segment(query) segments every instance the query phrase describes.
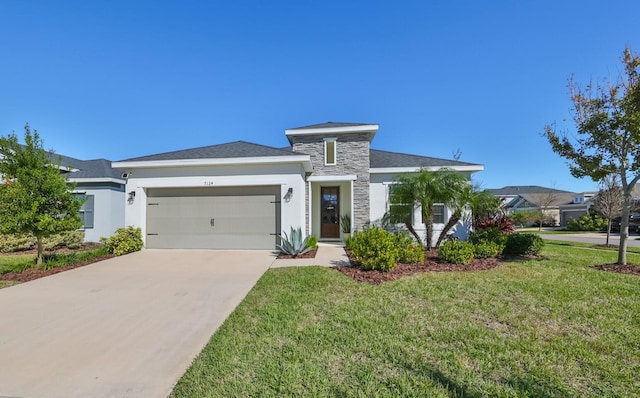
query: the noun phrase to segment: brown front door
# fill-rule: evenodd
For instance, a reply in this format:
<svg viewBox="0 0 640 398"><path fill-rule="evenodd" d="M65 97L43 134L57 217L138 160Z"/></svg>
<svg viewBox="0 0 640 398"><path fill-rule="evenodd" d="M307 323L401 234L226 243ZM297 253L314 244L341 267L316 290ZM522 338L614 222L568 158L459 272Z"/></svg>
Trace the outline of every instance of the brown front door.
<svg viewBox="0 0 640 398"><path fill-rule="evenodd" d="M339 187L321 187L321 204L320 202L321 210L321 238L340 238L340 226L339 219L340 221L339 200Z"/></svg>

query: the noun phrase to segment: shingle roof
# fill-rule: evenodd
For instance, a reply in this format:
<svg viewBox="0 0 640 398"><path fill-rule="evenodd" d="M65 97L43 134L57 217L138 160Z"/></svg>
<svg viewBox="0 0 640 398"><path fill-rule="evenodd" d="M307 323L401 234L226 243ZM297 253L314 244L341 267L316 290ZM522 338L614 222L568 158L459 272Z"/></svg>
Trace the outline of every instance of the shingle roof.
<svg viewBox="0 0 640 398"><path fill-rule="evenodd" d="M311 129L330 128L349 127L362 126L373 125L370 123L356 123L334 122L327 122L305 126L292 128L286 130L294 130Z"/></svg>
<svg viewBox="0 0 640 398"><path fill-rule="evenodd" d="M271 156L293 156L300 155L290 150L286 150L242 141L233 142L203 147L169 152L133 158L124 160L125 161L145 161L168 160L199 159L224 158L264 157Z"/></svg>
<svg viewBox="0 0 640 398"><path fill-rule="evenodd" d="M560 194L574 194L573 192L544 187L538 186L533 186L506 186L501 188L495 189L488 189L488 191L495 195L519 195L534 194L554 192Z"/></svg>
<svg viewBox="0 0 640 398"><path fill-rule="evenodd" d="M549 192L526 194L518 195L522 198L535 206L539 205L538 201L546 201L548 206L558 206L567 204L572 203L574 195L573 193L560 191L561 192ZM515 204L516 201L517 203L518 197L511 202L507 205ZM547 194L551 194L551 197L546 197Z"/></svg>
<svg viewBox="0 0 640 398"><path fill-rule="evenodd" d="M70 173L66 175L70 178L114 178L121 179L122 171L111 167L111 161L104 159L82 160L54 153L50 153L50 158L54 164L58 164L62 167L67 167L73 169L78 169Z"/></svg>
<svg viewBox="0 0 640 398"><path fill-rule="evenodd" d="M477 164L437 158L424 156L400 153L372 149L370 149L370 168L385 168L408 167L439 167L472 166L481 166Z"/></svg>

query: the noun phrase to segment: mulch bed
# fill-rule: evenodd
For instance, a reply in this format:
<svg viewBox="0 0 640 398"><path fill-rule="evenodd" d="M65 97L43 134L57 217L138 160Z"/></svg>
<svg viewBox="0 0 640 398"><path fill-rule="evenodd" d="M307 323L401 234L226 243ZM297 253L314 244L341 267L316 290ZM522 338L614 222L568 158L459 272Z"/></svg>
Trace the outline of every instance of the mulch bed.
<svg viewBox="0 0 640 398"><path fill-rule="evenodd" d="M110 254L93 259L81 262L72 265L60 267L56 267L48 270L38 270L31 268L19 273L11 272L0 275L0 280L7 281L26 282L55 274L69 270L114 257L114 255ZM88 244L84 244L81 249L66 249L68 248L57 249L53 251L45 251L44 255L57 254L66 254L82 250L82 251L94 249L102 246L93 242ZM37 253L37 249L33 249L10 253L4 253L1 255L15 255L32 254L35 256Z"/></svg>
<svg viewBox="0 0 640 398"><path fill-rule="evenodd" d="M398 264L393 270L386 272L371 270L364 270L360 264L354 260L349 249L344 249L352 265L351 267L334 267L340 272L359 282L367 282L373 284L377 284L424 272L463 272L488 270L497 267L500 263L500 259L495 258L477 259L466 265L460 264L450 264L442 262L437 258L437 250L425 251L425 262L421 264Z"/></svg>
<svg viewBox="0 0 640 398"><path fill-rule="evenodd" d="M19 273L7 273L0 275L0 280L7 281L26 282L48 276L69 270L114 257L114 255L105 255L107 256L102 256L89 261L86 261L67 266L57 267L47 270L28 269Z"/></svg>
<svg viewBox="0 0 640 398"><path fill-rule="evenodd" d="M282 253L278 253L277 259L291 259L295 258L298 259L315 258L317 251L317 249L315 249L301 255L296 256L296 257Z"/></svg>
<svg viewBox="0 0 640 398"><path fill-rule="evenodd" d="M606 264L593 266L591 268L604 271L615 272L625 274L629 274L636 275L640 276L640 265L630 264L623 265L617 264Z"/></svg>

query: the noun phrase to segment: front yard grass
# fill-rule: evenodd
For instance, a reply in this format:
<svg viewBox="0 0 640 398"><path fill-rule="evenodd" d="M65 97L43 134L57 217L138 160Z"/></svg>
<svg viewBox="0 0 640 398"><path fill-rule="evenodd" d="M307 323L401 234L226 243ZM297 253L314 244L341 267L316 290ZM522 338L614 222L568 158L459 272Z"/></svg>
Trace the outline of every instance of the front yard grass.
<svg viewBox="0 0 640 398"><path fill-rule="evenodd" d="M640 279L636 276L594 270L588 266L614 262L616 253L550 245L543 251L544 259L514 260L490 271L426 273L378 285L358 283L331 269L318 267L270 269L216 333L175 387L171 397L216 396L278 396L475 397L490 396L513 397L572 397L635 396L640 390L638 375L640 371ZM628 260L639 264L640 256L631 254Z"/></svg>

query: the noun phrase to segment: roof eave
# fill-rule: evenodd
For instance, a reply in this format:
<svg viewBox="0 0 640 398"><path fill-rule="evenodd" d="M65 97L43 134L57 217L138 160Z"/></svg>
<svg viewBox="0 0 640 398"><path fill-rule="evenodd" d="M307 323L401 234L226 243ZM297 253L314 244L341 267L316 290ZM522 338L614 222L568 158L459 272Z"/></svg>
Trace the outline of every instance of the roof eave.
<svg viewBox="0 0 640 398"><path fill-rule="evenodd" d="M267 164L281 164L300 163L306 172L311 172L312 168L310 156L306 155L298 155L296 156L281 156L259 157L212 158L204 159L187 159L167 160L127 161L113 162L112 166L115 168L126 169L155 168L178 167L216 166L229 165L244 165Z"/></svg>
<svg viewBox="0 0 640 398"><path fill-rule="evenodd" d="M370 168L370 174L384 174L393 173L397 174L402 173L408 173L417 172L423 170L436 171L442 169L450 169L455 171L468 172L472 173L481 171L485 170L483 165L463 165L453 166L434 166L422 167L418 166L410 167L397 167L375 168Z"/></svg>
<svg viewBox="0 0 640 398"><path fill-rule="evenodd" d="M124 184L127 182L123 179L114 178L106 177L92 177L84 178L80 177L82 178L68 178L67 181L74 183L111 183Z"/></svg>
<svg viewBox="0 0 640 398"><path fill-rule="evenodd" d="M370 142L373 139L379 128L379 124L367 124L363 125L336 127L332 127L293 129L289 129L285 130L285 134L291 143L290 137L294 136L317 135L327 135L332 134L336 135L358 133L368 133Z"/></svg>

